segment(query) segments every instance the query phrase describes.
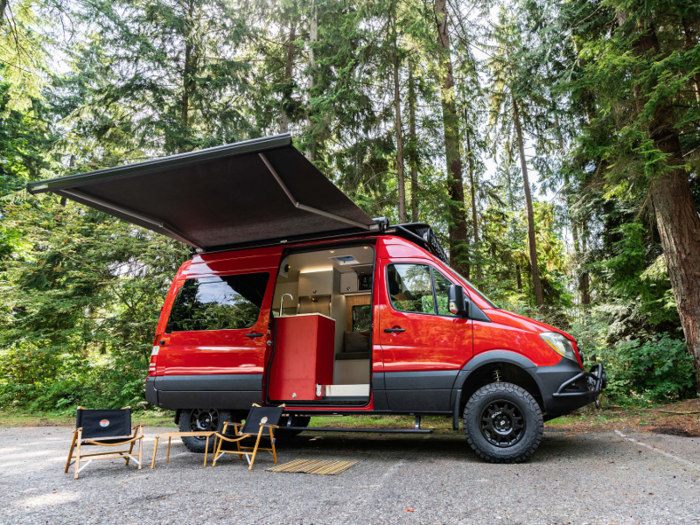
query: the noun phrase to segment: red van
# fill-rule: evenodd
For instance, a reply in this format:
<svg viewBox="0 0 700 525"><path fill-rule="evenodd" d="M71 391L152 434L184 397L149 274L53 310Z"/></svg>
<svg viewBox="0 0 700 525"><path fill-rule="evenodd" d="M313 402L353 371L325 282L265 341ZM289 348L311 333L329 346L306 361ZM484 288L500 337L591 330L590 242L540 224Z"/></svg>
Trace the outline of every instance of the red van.
<svg viewBox="0 0 700 525"><path fill-rule="evenodd" d="M288 134L30 184L31 193L50 191L192 245L192 258L181 266L167 295L156 330L146 386L146 399L154 405L175 411L181 430L220 429L224 421L243 418L253 403L271 405L286 404L285 433L303 432L313 414L409 414L417 416L416 428L405 431L420 432L418 416L427 414L451 416L456 431L461 417L468 443L480 456L490 461L522 461L535 451L541 439L544 422L597 400L606 382L601 364L585 372L581 352L571 335L543 323L498 308L447 264L447 257L429 226L421 223L391 225L384 219L369 218L293 147ZM183 439L190 450L204 451L204 442L192 437Z"/></svg>

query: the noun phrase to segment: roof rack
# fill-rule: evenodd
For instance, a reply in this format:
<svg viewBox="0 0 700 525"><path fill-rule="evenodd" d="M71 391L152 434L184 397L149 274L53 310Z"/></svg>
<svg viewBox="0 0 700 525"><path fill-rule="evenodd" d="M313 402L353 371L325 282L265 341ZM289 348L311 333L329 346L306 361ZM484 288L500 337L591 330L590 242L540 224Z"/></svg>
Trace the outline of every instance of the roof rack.
<svg viewBox="0 0 700 525"><path fill-rule="evenodd" d="M427 223L406 223L393 226L385 231L390 234L392 229L396 229L396 234L421 246L439 259L447 264L449 261L448 255L442 247L432 228Z"/></svg>

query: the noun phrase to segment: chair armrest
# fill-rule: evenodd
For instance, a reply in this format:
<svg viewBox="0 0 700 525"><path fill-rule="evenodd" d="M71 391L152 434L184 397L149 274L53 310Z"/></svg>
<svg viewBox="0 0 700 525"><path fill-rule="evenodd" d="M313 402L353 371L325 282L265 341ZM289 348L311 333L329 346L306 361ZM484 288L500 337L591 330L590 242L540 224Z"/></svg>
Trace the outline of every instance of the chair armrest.
<svg viewBox="0 0 700 525"><path fill-rule="evenodd" d="M143 436L134 436L127 440L114 443L103 443L90 439L84 439L82 443L87 443L95 445L111 447L124 445L138 440L143 438ZM114 439L112 438L102 438L105 439Z"/></svg>
<svg viewBox="0 0 700 525"><path fill-rule="evenodd" d="M213 435L217 438L220 438L228 442L233 442L240 441L248 437L252 437L252 435L250 434L237 435L236 437L229 437L221 434L217 432Z"/></svg>
<svg viewBox="0 0 700 525"><path fill-rule="evenodd" d="M239 430L244 426L240 423L236 422L224 422L223 428L222 429L225 433L228 427L229 426L233 426L235 431L235 435L239 435Z"/></svg>
<svg viewBox="0 0 700 525"><path fill-rule="evenodd" d="M262 424L261 422L260 426L263 427L270 427L274 428L279 429L279 427L278 425L266 424Z"/></svg>

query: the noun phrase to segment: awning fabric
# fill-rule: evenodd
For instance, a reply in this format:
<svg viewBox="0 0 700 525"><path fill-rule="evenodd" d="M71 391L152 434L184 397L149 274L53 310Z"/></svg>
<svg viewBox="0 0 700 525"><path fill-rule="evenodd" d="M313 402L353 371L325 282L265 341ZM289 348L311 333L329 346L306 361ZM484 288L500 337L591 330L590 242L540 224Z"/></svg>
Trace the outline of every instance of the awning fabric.
<svg viewBox="0 0 700 525"><path fill-rule="evenodd" d="M292 146L291 135L285 134L86 173L29 183L28 190L32 193L52 192L206 251L250 245L288 241L329 234L378 230L379 226Z"/></svg>

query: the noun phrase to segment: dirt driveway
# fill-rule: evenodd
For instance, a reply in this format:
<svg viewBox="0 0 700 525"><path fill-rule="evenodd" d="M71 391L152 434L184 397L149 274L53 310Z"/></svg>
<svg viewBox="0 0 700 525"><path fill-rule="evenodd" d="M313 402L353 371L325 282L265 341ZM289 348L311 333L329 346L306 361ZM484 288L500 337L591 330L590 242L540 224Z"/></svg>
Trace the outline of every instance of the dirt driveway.
<svg viewBox="0 0 700 525"><path fill-rule="evenodd" d="M622 431L578 434L548 430L536 456L522 465L493 465L482 463L467 447L461 434L409 435L335 434L305 435L279 444L280 462L299 458L353 460L360 463L338 477L265 472L273 458L263 455L251 473L231 455L214 467L202 468L201 456L188 453L180 442L174 444L169 465L159 460L155 470L125 468L122 462L95 462L82 472L79 481L62 472L71 436L67 427L25 427L0 429L0 524L41 523L197 524L216 523L257 524L377 524L381 523L434 524L450 523L483 524L613 524L700 523L700 439ZM145 458L150 462L155 435L169 429L158 428L146 430Z"/></svg>

